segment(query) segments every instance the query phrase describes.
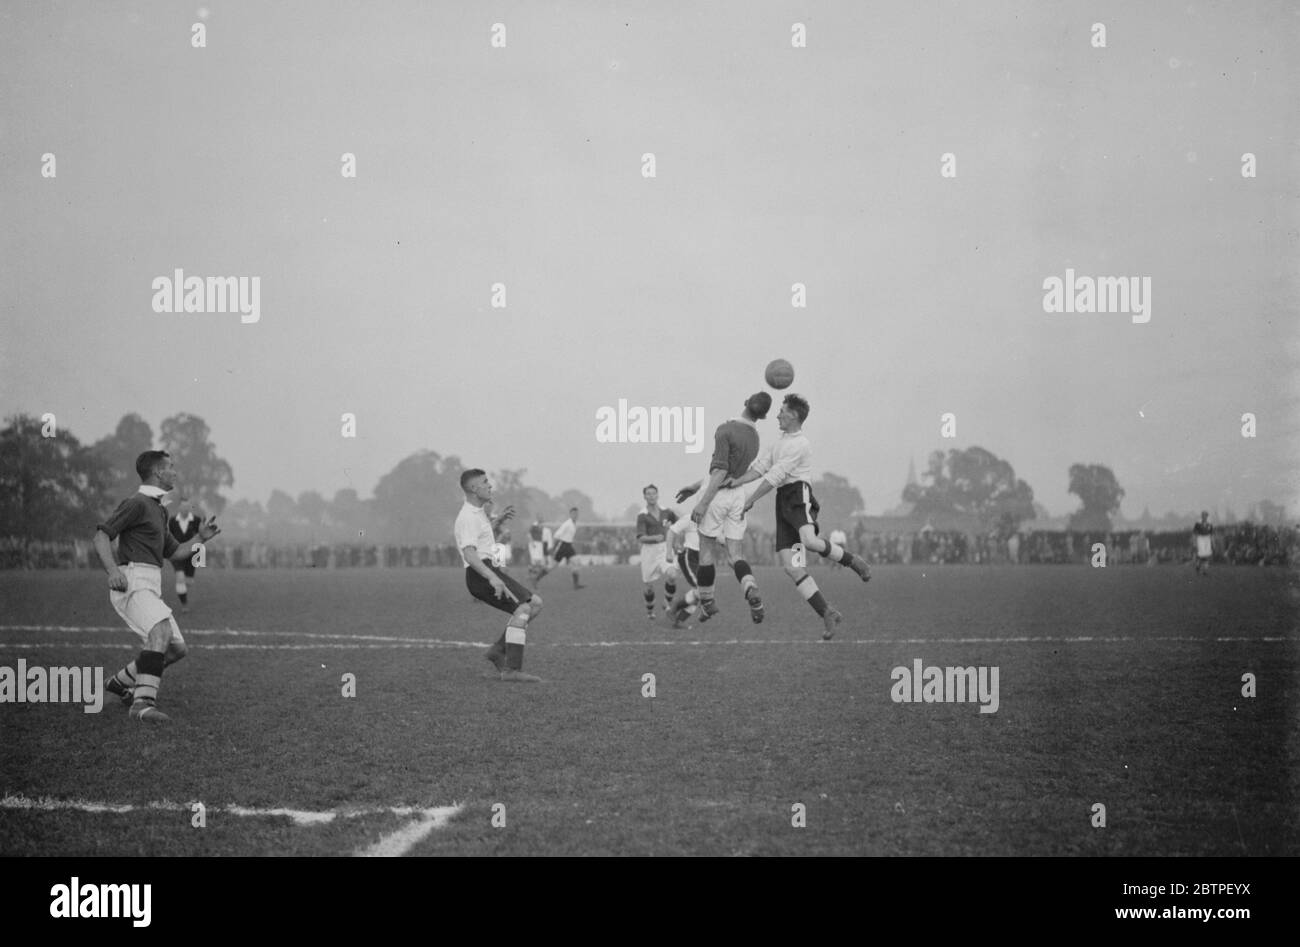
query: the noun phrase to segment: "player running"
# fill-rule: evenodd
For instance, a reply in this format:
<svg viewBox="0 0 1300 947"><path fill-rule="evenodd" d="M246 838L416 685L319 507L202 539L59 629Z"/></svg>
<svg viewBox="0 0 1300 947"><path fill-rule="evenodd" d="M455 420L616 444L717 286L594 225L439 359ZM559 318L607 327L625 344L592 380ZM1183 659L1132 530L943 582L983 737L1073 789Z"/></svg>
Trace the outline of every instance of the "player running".
<svg viewBox="0 0 1300 947"><path fill-rule="evenodd" d="M805 570L804 551L812 551L852 569L864 582L870 579L870 568L865 560L830 541L819 538L816 518L819 507L811 488L811 444L801 428L809 413L809 403L798 394L788 394L783 400L777 423L783 436L767 450L766 455L754 461L749 470L732 483L736 488L762 477L761 482L746 502L744 508L745 513L766 493L776 487L776 548L783 567L805 599L824 621L823 640L831 639L844 616L827 602L812 578Z"/></svg>
<svg viewBox="0 0 1300 947"><path fill-rule="evenodd" d="M493 486L483 470L475 468L463 472L459 480L466 499L456 518L454 528L455 541L465 566L466 586L473 597L511 615L502 636L489 648L485 658L499 671L501 681L526 683L537 682L541 679L522 671L527 626L539 614L543 604L540 596L527 589L504 571L503 564L494 560L495 530L513 516L513 507L509 505L495 521L489 517L488 510Z"/></svg>
<svg viewBox="0 0 1300 947"><path fill-rule="evenodd" d="M548 568L548 560L551 549L552 536L549 528L544 525L539 514L529 530L529 542L528 547L530 563L529 573L535 590L538 581Z"/></svg>
<svg viewBox="0 0 1300 947"><path fill-rule="evenodd" d="M198 526L195 538L180 545L168 529L168 517L161 498L176 486L177 473L167 452L150 450L138 455L135 467L142 482L136 494L122 501L110 517L96 528L92 543L108 575L111 605L143 643L139 656L116 673L105 687L130 707L130 718L155 724L171 719L155 706L164 668L184 658L188 650L171 610L162 599L162 565L168 559L191 555L198 543L206 542L220 532L213 516ZM116 552L112 548L113 539L119 540Z"/></svg>
<svg viewBox="0 0 1300 947"><path fill-rule="evenodd" d="M655 618L655 591L654 584L660 577L664 579L665 613L676 594L676 570L672 558L667 555L666 530L665 522L672 512L658 508L658 487L652 483L642 490L646 505L636 520L636 538L640 546L640 564L647 621Z"/></svg>
<svg viewBox="0 0 1300 947"><path fill-rule="evenodd" d="M168 519L168 530L178 544L185 544L196 538L201 524L201 518L193 512L192 504L187 496L181 496L176 514ZM181 603L181 613L188 613L188 595L194 583L196 567L190 556L171 559L175 575L175 591Z"/></svg>
<svg viewBox="0 0 1300 947"><path fill-rule="evenodd" d="M677 564L678 571L689 587L673 601L671 611L674 628L683 628L686 621L696 610L699 600L697 589L700 554L700 540L697 526L689 516L682 516L675 521L668 531L669 539ZM701 613L701 622L707 621L709 616Z"/></svg>
<svg viewBox="0 0 1300 947"><path fill-rule="evenodd" d="M1212 535L1213 528L1209 521L1209 511L1202 511L1200 521L1194 524L1192 529L1194 548L1194 568L1196 573L1208 575L1208 571L1213 549Z"/></svg>
<svg viewBox="0 0 1300 947"><path fill-rule="evenodd" d="M717 561L729 554L735 574L750 608L752 622L760 624L765 613L753 571L744 557L742 542L745 532L745 492L738 487L724 486L724 481L742 476L759 453L759 437L755 423L765 418L771 405L771 395L760 391L746 399L740 418L729 419L715 430L715 448L710 464L709 479L691 515L701 536L697 591L702 611L702 621L717 614L719 610L714 599ZM699 490L704 481L698 481L678 492L676 499L679 504Z"/></svg>
<svg viewBox="0 0 1300 947"><path fill-rule="evenodd" d="M576 551L573 545L577 529L578 507L572 507L569 511L569 518L560 524L554 532L553 537L555 542L554 563L539 574L537 578L538 582L562 563L567 563L575 590L585 588L579 581L579 570L573 561Z"/></svg>

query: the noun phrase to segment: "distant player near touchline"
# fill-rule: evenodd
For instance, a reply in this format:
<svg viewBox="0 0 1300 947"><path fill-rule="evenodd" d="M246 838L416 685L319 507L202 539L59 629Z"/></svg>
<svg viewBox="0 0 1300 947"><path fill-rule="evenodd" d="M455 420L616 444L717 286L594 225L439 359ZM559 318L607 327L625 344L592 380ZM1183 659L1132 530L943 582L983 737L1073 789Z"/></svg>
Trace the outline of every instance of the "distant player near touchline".
<svg viewBox="0 0 1300 947"><path fill-rule="evenodd" d="M655 620L655 592L654 583L662 577L664 581L665 607L666 612L676 593L676 568L673 560L667 553L665 518L669 512L658 507L658 487L651 483L642 490L646 506L638 515L636 522L636 538L640 546L640 566L647 620Z"/></svg>
<svg viewBox="0 0 1300 947"><path fill-rule="evenodd" d="M1202 511L1200 521L1194 524L1192 529L1195 555L1194 562L1194 568L1197 573L1207 575L1213 550L1212 536L1213 528L1209 521L1209 511Z"/></svg>
<svg viewBox="0 0 1300 947"><path fill-rule="evenodd" d="M484 470L475 468L463 471L459 480L466 499L455 520L454 536L464 564L467 587L472 597L511 615L501 636L489 649L485 657L496 667L502 681L527 683L538 682L539 678L522 672L527 626L541 612L542 598L511 577L492 558L496 529L514 515L513 506L508 506L494 522L489 516L492 485Z"/></svg>
<svg viewBox="0 0 1300 947"><path fill-rule="evenodd" d="M800 542L804 550L818 553L855 571L865 583L871 577L867 561L836 544L818 537L817 514L819 507L811 488L811 444L801 429L810 411L808 401L796 394L785 395L777 421L783 436L732 485L737 487L762 477L761 482L747 501L744 508L746 513L766 493L776 487L776 548L783 567L805 599L824 621L823 640L831 639L843 615L826 601L815 582L802 565L796 565L793 547Z"/></svg>
<svg viewBox="0 0 1300 947"><path fill-rule="evenodd" d="M579 582L579 571L573 561L576 551L573 545L577 529L578 507L572 507L569 512L569 518L560 524L554 532L555 547L554 556L554 564L540 573L537 577L538 582L562 563L568 563L574 590L586 587Z"/></svg>
<svg viewBox="0 0 1300 947"><path fill-rule="evenodd" d="M183 544L196 538L201 525L201 517L194 513L188 496L181 495L176 513L168 519L168 530L178 543ZM196 573L196 567L191 556L170 559L175 575L175 591L181 603L181 613L188 613L188 595L193 586Z"/></svg>
<svg viewBox="0 0 1300 947"><path fill-rule="evenodd" d="M745 559L742 543L746 528L745 514L745 492L738 487L724 486L725 481L743 476L760 450L756 422L765 418L772 402L771 395L760 391L745 400L741 417L729 419L715 430L715 449L710 461L709 479L691 514L701 537L697 592L703 614L702 621L717 614L719 610L714 599L717 561L727 554L750 610L752 621L757 624L763 621L764 607L751 567ZM703 480L679 490L676 499L679 504L699 490Z"/></svg>
<svg viewBox="0 0 1300 947"><path fill-rule="evenodd" d="M168 453L150 450L139 455L134 466L142 482L136 494L122 501L110 517L96 528L92 543L108 575L111 605L143 643L139 656L116 673L105 688L130 706L130 718L153 723L168 721L169 717L156 707L163 669L185 657L188 649L171 611L162 598L162 568L164 560L192 554L197 544L211 539L221 531L212 516L198 527L196 538L180 545L168 529L168 515L161 501L176 485L177 474ZM113 539L119 540L116 552L112 548Z"/></svg>

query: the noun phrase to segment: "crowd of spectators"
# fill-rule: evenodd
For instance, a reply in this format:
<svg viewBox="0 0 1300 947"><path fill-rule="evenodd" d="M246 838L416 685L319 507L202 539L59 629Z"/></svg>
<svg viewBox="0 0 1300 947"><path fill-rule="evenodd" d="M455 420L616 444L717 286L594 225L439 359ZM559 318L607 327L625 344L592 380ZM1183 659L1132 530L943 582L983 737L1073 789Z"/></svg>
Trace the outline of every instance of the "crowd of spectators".
<svg viewBox="0 0 1300 947"><path fill-rule="evenodd" d="M873 534L858 529L849 536L849 548L874 564L1066 564L1091 562L1096 542L1105 544L1107 565L1188 562L1195 556L1188 531L1153 533L1134 531L1101 534L1060 531L1028 531L1007 535L924 530L914 534ZM416 568L461 566L460 554L453 544L402 546L366 544L312 545L282 545L232 542L223 538L206 547L207 568ZM1214 562L1238 565L1286 565L1300 562L1300 528L1240 523L1218 527L1213 535ZM88 541L23 543L15 538L0 537L0 569L98 568L99 564ZM626 564L640 551L629 531L592 526L575 544L580 556L594 556L599 563ZM753 565L775 565L774 534L750 530L744 538L745 557ZM525 545L512 545L513 565L526 566L529 558ZM809 563L820 564L821 557L809 556Z"/></svg>

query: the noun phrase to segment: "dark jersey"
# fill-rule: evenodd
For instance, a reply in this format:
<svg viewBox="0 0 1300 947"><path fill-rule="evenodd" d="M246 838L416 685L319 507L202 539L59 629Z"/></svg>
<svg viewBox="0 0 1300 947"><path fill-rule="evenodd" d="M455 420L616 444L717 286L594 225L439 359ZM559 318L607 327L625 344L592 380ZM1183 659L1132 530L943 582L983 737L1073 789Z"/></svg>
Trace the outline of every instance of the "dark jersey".
<svg viewBox="0 0 1300 947"><path fill-rule="evenodd" d="M1212 534L1213 530L1212 524L1205 522L1197 522L1192 528L1194 535L1208 535Z"/></svg>
<svg viewBox="0 0 1300 947"><path fill-rule="evenodd" d="M119 539L115 560L119 566L132 562L160 566L175 553L179 545L167 528L167 513L160 500L138 493L123 501L106 521L96 527L111 539Z"/></svg>
<svg viewBox="0 0 1300 947"><path fill-rule="evenodd" d="M753 424L737 419L731 419L718 426L715 432L715 448L710 465L710 473L719 470L724 470L729 478L739 478L747 471L759 453L759 435Z"/></svg>
<svg viewBox="0 0 1300 947"><path fill-rule="evenodd" d="M540 524L534 524L529 531L531 541L536 542L543 542L543 526Z"/></svg>
<svg viewBox="0 0 1300 947"><path fill-rule="evenodd" d="M637 516L636 529L638 536L656 537L661 541L666 538L666 530L662 520L663 510L659 511L659 515L651 514L648 510L644 510Z"/></svg>
<svg viewBox="0 0 1300 947"><path fill-rule="evenodd" d="M168 527L171 534L179 543L184 543L196 537L200 526L200 517L196 514L192 514L187 526L182 527L179 516L172 516L168 521Z"/></svg>

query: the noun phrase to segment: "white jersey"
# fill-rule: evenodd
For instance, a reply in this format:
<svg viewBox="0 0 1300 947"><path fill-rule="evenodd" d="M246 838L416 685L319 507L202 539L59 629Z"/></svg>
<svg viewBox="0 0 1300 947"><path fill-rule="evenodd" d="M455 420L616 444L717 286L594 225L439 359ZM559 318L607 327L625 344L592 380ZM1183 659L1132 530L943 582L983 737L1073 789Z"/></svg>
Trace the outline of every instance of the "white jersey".
<svg viewBox="0 0 1300 947"><path fill-rule="evenodd" d="M556 529L554 533L554 538L557 543L564 542L571 543L576 535L576 523L571 519L565 519Z"/></svg>
<svg viewBox="0 0 1300 947"><path fill-rule="evenodd" d="M811 457L812 453L810 440L800 431L792 433L785 433L752 463L750 469L758 473L775 488L790 483L800 481L811 483L812 475Z"/></svg>
<svg viewBox="0 0 1300 947"><path fill-rule="evenodd" d="M465 501L455 521L454 532L456 545L461 554L462 562L468 569L470 565L464 554L464 547L474 546L480 559L490 559L496 542L490 519L485 509Z"/></svg>
<svg viewBox="0 0 1300 947"><path fill-rule="evenodd" d="M675 535L684 535L684 547L688 550L700 551L700 542L698 528L689 515L682 515L669 529L669 533Z"/></svg>

